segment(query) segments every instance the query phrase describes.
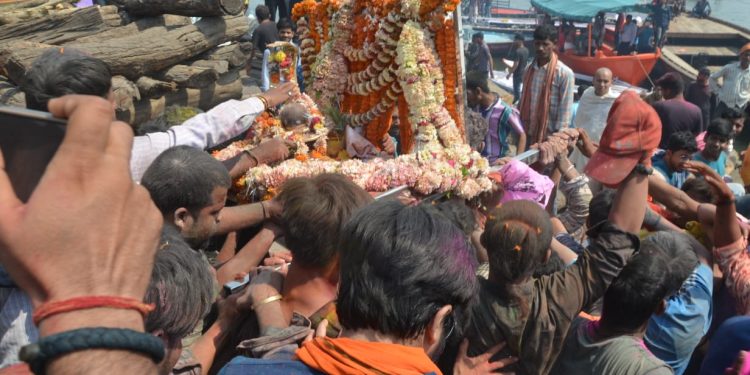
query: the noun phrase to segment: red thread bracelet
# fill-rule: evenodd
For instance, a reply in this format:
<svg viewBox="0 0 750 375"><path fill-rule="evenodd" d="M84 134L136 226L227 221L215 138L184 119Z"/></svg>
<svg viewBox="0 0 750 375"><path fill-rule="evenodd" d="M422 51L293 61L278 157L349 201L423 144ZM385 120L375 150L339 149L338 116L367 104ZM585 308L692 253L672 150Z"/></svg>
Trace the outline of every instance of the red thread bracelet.
<svg viewBox="0 0 750 375"><path fill-rule="evenodd" d="M154 304L146 304L141 301L132 298L113 296L85 296L81 297L76 297L65 300L45 303L35 310L32 317L34 324L38 326L40 322L49 317L54 315L68 312L98 308L108 308L136 310L144 316L154 310Z"/></svg>

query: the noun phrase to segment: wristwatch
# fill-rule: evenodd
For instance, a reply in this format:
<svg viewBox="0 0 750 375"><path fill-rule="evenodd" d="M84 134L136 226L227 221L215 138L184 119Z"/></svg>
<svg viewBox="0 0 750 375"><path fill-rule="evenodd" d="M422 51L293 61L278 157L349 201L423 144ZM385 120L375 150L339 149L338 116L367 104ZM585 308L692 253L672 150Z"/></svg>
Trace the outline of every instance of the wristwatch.
<svg viewBox="0 0 750 375"><path fill-rule="evenodd" d="M635 167L633 171L636 173L644 175L649 175L649 176L653 174L654 170L653 168L640 163L635 166Z"/></svg>

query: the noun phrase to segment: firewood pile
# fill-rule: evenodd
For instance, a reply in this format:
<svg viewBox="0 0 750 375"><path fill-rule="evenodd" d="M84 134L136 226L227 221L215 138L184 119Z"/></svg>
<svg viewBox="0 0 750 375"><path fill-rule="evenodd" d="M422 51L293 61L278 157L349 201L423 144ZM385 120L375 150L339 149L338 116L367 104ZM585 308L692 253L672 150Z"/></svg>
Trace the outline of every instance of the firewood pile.
<svg viewBox="0 0 750 375"><path fill-rule="evenodd" d="M206 110L229 99L238 99L243 95L240 74L247 60L237 40L249 31L249 20L244 16L244 0L111 0L107 6L75 7L76 0L30 0L20 2L0 3L0 104L24 105L23 94L17 90L35 59L50 48L73 48L103 60L111 69L118 118L135 126L158 116L170 105L194 106ZM189 17L202 17L194 25Z"/></svg>

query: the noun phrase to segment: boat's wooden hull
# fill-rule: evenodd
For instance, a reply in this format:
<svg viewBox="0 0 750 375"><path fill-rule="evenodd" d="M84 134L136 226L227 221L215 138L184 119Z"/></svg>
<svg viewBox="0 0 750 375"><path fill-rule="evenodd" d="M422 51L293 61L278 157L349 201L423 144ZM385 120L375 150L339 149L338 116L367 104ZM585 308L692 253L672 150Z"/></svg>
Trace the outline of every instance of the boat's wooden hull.
<svg viewBox="0 0 750 375"><path fill-rule="evenodd" d="M598 69L605 67L610 69L613 73L614 77L635 86L639 85L651 72L661 56L661 52L658 48L654 53L621 56L613 55L610 48L605 47L604 51L599 51L596 56L590 57L586 56L582 56L566 53L561 54L559 58L562 61L575 72L593 76Z"/></svg>

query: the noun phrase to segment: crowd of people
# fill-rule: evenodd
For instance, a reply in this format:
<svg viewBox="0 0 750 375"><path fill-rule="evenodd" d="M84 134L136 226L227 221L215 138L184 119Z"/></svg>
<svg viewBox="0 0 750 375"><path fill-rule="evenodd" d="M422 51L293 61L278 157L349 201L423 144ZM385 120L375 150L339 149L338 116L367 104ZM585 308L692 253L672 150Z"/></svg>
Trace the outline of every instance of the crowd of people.
<svg viewBox="0 0 750 375"><path fill-rule="evenodd" d="M682 78L671 73L656 81L663 100L648 102L632 91L612 93L612 72L602 68L574 106L574 73L558 59L558 30L546 24L534 31L534 62L510 73L519 75L518 106L504 102L488 88L488 71L470 72L465 85L468 103L467 142L495 165L503 166L492 191L470 202L448 196L422 201L408 193L378 200L342 175L328 174L288 180L273 199L243 205L230 199L232 180L252 167L290 158L287 144L272 139L221 163L205 151L244 134L255 117L300 95L297 82L282 83L246 100L231 100L170 127L133 137L130 126L114 119L109 68L99 60L69 48L47 52L33 64L22 87L28 107L68 119L65 138L28 201L19 201L0 157L0 360L0 372L184 374L474 374L495 373L540 374L746 374L750 369L744 350L750 350L750 258L747 251L749 196L750 161L728 156L744 125L750 92L750 44L742 48L738 61L688 87L689 99L701 100L705 87L720 99L715 108L688 103ZM539 150L539 160L530 167L511 158L531 148ZM516 187L508 186L509 169L527 176ZM268 30L286 33L283 19L276 24L263 18ZM534 199L512 198L516 188ZM732 168L743 177L731 183Z"/></svg>

